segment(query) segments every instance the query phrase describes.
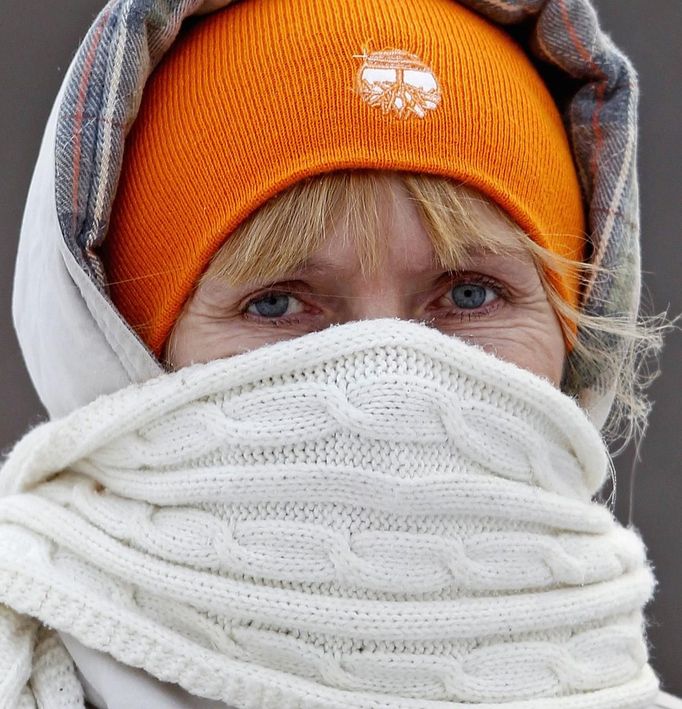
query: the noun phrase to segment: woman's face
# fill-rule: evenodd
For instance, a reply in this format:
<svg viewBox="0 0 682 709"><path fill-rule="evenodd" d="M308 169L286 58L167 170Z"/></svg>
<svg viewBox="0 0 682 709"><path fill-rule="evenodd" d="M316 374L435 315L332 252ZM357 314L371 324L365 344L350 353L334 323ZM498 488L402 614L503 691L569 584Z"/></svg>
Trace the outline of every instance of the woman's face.
<svg viewBox="0 0 682 709"><path fill-rule="evenodd" d="M429 237L422 224L417 209L396 179L393 198L383 197L377 206L380 211L385 240L380 252L378 266L369 276L362 271L354 240L343 233L343 223L335 224L323 245L299 268L270 282L233 286L219 279L202 280L177 322L167 353L168 364L175 369L191 364L226 357L350 321L380 318L397 318L423 322L448 335L459 337L559 385L566 353L560 324L549 302L531 256L527 252L516 255L472 254L465 271L451 272L439 266ZM510 229L500 216L493 228Z"/></svg>

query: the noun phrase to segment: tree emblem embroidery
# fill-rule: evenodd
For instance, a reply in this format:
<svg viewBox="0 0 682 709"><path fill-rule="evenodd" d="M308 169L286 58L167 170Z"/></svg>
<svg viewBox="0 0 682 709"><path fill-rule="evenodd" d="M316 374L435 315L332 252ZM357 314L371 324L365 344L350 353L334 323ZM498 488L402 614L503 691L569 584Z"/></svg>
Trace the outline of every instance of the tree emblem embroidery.
<svg viewBox="0 0 682 709"><path fill-rule="evenodd" d="M384 114L394 113L398 118L405 119L412 117L424 118L428 112L436 109L441 99L440 87L436 78L431 70L418 56L399 49L387 49L359 56L364 60L357 74L356 89L361 98L371 107L380 108Z"/></svg>

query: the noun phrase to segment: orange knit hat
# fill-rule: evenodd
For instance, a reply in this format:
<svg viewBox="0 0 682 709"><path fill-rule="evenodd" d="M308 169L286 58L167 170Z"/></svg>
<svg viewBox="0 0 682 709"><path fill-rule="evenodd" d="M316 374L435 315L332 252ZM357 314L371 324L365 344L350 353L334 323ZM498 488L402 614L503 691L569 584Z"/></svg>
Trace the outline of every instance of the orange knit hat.
<svg viewBox="0 0 682 709"><path fill-rule="evenodd" d="M524 52L507 34L452 0L242 0L187 27L148 81L138 116L127 139L120 181L103 254L113 302L155 354L159 354L182 307L213 255L241 222L272 196L303 178L329 171L353 168L411 171L442 175L467 183L496 201L537 243L560 255L579 260L582 256L584 220L580 189L561 117L544 83ZM574 277L557 278L558 289L567 302L576 304L579 291Z"/></svg>

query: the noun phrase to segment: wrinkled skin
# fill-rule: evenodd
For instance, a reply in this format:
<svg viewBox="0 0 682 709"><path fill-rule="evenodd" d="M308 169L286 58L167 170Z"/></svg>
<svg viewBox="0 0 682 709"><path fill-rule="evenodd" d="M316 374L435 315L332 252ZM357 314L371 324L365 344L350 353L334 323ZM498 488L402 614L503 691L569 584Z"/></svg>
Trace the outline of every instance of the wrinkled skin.
<svg viewBox="0 0 682 709"><path fill-rule="evenodd" d="M465 272L449 272L438 266L431 243L414 204L396 182L393 199L384 197L378 206L387 238L376 271L363 276L353 239L343 238L342 226L335 225L322 247L300 268L271 282L232 286L216 279L201 282L178 320L167 351L168 364L176 369L195 362L204 362L241 353L274 342L289 339L336 324L375 318L398 318L424 322L446 334L457 336L560 386L566 350L561 327L548 298L530 254L508 255L472 254ZM508 230L502 218L493 227Z"/></svg>

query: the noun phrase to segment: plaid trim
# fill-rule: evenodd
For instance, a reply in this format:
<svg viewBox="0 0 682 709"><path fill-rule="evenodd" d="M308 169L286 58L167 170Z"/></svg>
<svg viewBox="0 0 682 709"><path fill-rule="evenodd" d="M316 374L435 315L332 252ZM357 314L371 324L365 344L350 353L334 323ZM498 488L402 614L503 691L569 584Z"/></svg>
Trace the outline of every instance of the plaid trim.
<svg viewBox="0 0 682 709"><path fill-rule="evenodd" d="M636 165L638 83L630 62L601 31L590 0L457 0L504 27L526 23L532 30L528 50L533 57L558 67L578 87L564 114L586 203L592 262L604 269L585 289L582 308L591 315L637 317L640 289L639 209ZM107 281L96 250L105 236L122 159L125 135L135 117L143 87L151 71L176 37L183 19L195 12L228 5L231 0L111 0L99 15L79 49L60 109L57 131L56 160L57 208L63 235L72 253L104 293ZM618 372L598 372L579 361L572 361L573 380L567 383L574 389L599 395L611 389ZM608 345L625 353L626 344L616 337ZM586 342L587 334L579 331L579 336Z"/></svg>

